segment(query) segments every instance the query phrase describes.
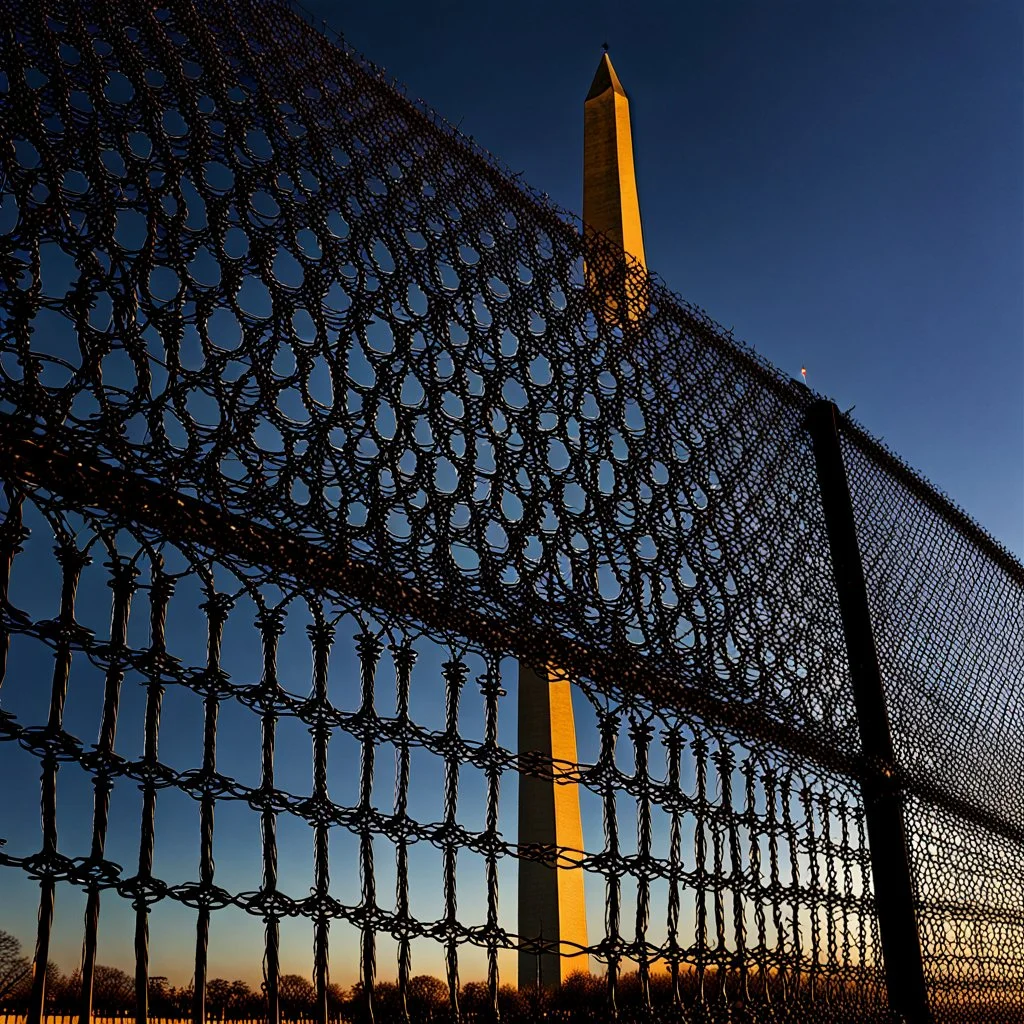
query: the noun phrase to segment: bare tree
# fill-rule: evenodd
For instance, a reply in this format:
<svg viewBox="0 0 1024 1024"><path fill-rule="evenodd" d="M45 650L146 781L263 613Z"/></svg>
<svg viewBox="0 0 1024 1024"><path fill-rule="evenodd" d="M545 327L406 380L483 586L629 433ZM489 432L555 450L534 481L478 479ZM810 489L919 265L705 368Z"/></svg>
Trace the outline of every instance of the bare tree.
<svg viewBox="0 0 1024 1024"><path fill-rule="evenodd" d="M446 1006L449 1001L449 992L448 985L440 979L429 975L415 975L408 981L407 996L410 1012L427 1013L436 1011Z"/></svg>
<svg viewBox="0 0 1024 1024"><path fill-rule="evenodd" d="M329 983L327 990L328 1007L331 1013L339 1013L346 1003L347 999L347 991L336 983Z"/></svg>
<svg viewBox="0 0 1024 1024"><path fill-rule="evenodd" d="M78 1009L81 997L82 979L80 968L76 968L68 975L61 975L54 965L50 964L48 968L46 984L47 1002L54 1011L72 1013Z"/></svg>
<svg viewBox="0 0 1024 1024"><path fill-rule="evenodd" d="M22 989L31 977L31 961L22 955L21 944L15 937L6 931L0 930L0 1002L7 1002L20 995Z"/></svg>
<svg viewBox="0 0 1024 1024"><path fill-rule="evenodd" d="M302 976L293 974L285 974L280 977L279 984L279 994L283 1011L290 1016L297 1016L312 1012L315 1002L316 992L310 980Z"/></svg>
<svg viewBox="0 0 1024 1024"><path fill-rule="evenodd" d="M93 984L93 1009L106 1013L116 1013L133 1006L135 1002L135 990L134 979L124 971L118 968L98 964L94 969Z"/></svg>
<svg viewBox="0 0 1024 1024"><path fill-rule="evenodd" d="M167 976L157 975L149 978L147 989L150 1014L154 1016L172 1016L175 1011L175 989L170 985ZM134 993L132 1000L134 1003Z"/></svg>
<svg viewBox="0 0 1024 1024"><path fill-rule="evenodd" d="M246 982L241 980L236 980L231 983L231 989L229 1009L237 1015L246 1016L259 1016L262 1012L262 997L252 990Z"/></svg>
<svg viewBox="0 0 1024 1024"><path fill-rule="evenodd" d="M231 1001L232 991L232 983L222 978L214 978L207 982L205 992L205 1001L208 1014L215 1016L223 1015L228 1009Z"/></svg>

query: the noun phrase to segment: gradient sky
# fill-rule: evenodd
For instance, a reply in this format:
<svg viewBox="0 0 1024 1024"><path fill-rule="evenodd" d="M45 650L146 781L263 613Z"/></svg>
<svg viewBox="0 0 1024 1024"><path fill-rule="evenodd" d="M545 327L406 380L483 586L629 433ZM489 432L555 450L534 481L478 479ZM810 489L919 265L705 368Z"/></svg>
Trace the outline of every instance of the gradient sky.
<svg viewBox="0 0 1024 1024"><path fill-rule="evenodd" d="M812 386L829 395L949 494L1017 555L1024 555L1024 344L1022 340L1024 72L1021 9L1008 2L816 2L667 4L539 3L338 4L308 0L307 6L529 181L568 209L580 209L583 99L605 40L630 99L648 263L667 283L795 377L806 364ZM218 808L218 882L233 891L259 887L259 847L255 814L240 805ZM199 846L196 808L180 793L162 793L156 871L171 882L194 878ZM210 974L257 979L262 951L260 924L228 910L214 916ZM153 972L188 981L195 914L163 904L153 912ZM201 706L189 694L166 698L162 757L177 768L194 767L201 755ZM5 836L39 835L34 762L5 743L0 746L2 777L20 780L5 810ZM253 783L258 766L254 715L228 707L222 713L221 770ZM309 830L300 822L281 820L282 889L303 896L311 883ZM297 793L309 790L309 738L295 722L280 726L278 784ZM61 774L62 837L81 847L88 835L91 790L69 770ZM109 857L128 866L137 855L138 792L131 788L115 799ZM84 898L62 888L58 899L55 958L68 970L77 962ZM66 727L94 740L101 682L76 665ZM131 952L131 912L109 899L103 908L101 961L128 964ZM440 853L418 847L413 860L414 912L438 916ZM7 872L0 897L26 944L32 939L37 888ZM309 974L311 928L307 922L284 923L285 969ZM332 794L349 803L356 753L345 736L332 747ZM332 851L338 895L350 903L359 898L355 853L339 838ZM438 765L420 766L412 813L437 821ZM141 742L142 689L127 686L120 733L131 755ZM21 579L14 602L45 619L57 610L42 582ZM355 979L354 936L337 927L333 977L344 984ZM299 624L293 656L283 642L293 692L308 690L308 653ZM6 690L4 707L45 718L45 693ZM258 649L241 637L229 645L235 672L259 675ZM87 597L104 593L100 579L83 585L83 602L99 632L108 626L110 608ZM49 671L42 652L22 651L11 670L26 678ZM514 874L502 867L503 923L514 928ZM584 804L589 849L600 844L600 806ZM414 690L421 721L435 725L439 702ZM483 805L470 780L463 795L470 826ZM424 948L413 969L441 971L441 953ZM393 856L378 853L379 889L392 885ZM378 762L382 804L393 786L389 756ZM515 780L505 780L502 815L515 816ZM393 942L381 941L381 976L393 975ZM604 892L592 884L587 899L597 924ZM465 881L482 912L482 873ZM581 725L581 759L590 760L592 730ZM478 701L461 725L472 733L482 720ZM174 634L183 645L202 643L183 623ZM479 955L466 964L464 980L480 975L484 962ZM442 659L436 651L422 663L435 673ZM513 673L506 703L514 709Z"/></svg>
<svg viewBox="0 0 1024 1024"><path fill-rule="evenodd" d="M582 103L605 41L630 100L647 261L669 285L794 377L807 365L810 384L839 403L962 506L1019 557L1024 552L1024 14L1012 0L786 0L631 4L612 0L495 4L464 1L339 5L329 0L306 0L306 7L511 167L565 208L581 210Z"/></svg>

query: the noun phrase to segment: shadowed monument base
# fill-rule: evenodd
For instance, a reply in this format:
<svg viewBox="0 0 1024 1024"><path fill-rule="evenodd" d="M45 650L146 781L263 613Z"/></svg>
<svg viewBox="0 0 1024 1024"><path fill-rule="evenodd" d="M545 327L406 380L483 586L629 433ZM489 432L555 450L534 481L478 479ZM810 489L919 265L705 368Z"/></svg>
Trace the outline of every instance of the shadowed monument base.
<svg viewBox="0 0 1024 1024"><path fill-rule="evenodd" d="M558 781L568 765L577 765L576 739L572 706L572 685L566 673L550 666L541 674L521 663L519 673L518 719L519 723L518 749L522 755L538 752L550 767L544 777L521 774L519 796L519 844L540 846L551 852L544 860L519 859L519 935L525 939L539 939L555 945L551 952L539 953L519 950L519 987L556 987L571 974L589 970L589 956L572 954L588 944L584 895L584 871L577 866L582 852L565 853L556 861L554 847L568 847L575 852L583 849L578 783Z"/></svg>

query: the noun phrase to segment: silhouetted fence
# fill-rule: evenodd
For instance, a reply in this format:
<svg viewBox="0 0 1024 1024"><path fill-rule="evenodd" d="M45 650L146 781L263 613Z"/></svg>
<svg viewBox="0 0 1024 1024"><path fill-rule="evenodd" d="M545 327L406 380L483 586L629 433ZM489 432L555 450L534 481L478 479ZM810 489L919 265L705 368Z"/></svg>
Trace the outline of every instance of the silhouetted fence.
<svg viewBox="0 0 1024 1024"><path fill-rule="evenodd" d="M40 822L0 811L0 877L38 881L37 964L50 959L55 905L77 892L84 900L80 1011L87 1014L107 914L133 933L137 1018L148 1014L151 925L167 907L190 908L195 929L193 1019L204 1019L212 930L221 919L259 924L268 1018L281 1016L282 926L308 921L317 1020L329 1019L330 973L344 956L358 958L363 1015L406 1016L416 959L440 949L450 1019L487 1019L503 1010L499 959L518 947L505 868L550 853L519 847L507 823L519 774L552 768L507 746L516 661L565 667L575 682L581 763L559 766L602 824L585 851L556 851L603 889L603 928L576 956L603 965L598 1009L578 993L581 1020L655 1004L665 1019L754 1020L1024 1020L1024 803L1021 795L1024 568L966 517L847 419L750 353L657 281L623 274L620 255L539 198L361 59L274 0L67 2L6 3L0 31L0 451L6 515L0 538L0 742L4 779L41 778ZM249 890L225 889L215 860L224 818L258 821L260 880ZM161 873L161 807L194 803L199 860L184 879ZM305 829L309 891L288 890L278 832ZM63 807L92 800L89 828L57 831ZM275 751L305 735L307 781L297 791L294 758ZM46 1010L45 971L37 970L27 1006L32 1021ZM468 961L487 978L470 1005L459 1006ZM192 753L165 757L186 720L194 724ZM409 866L430 850L433 883ZM130 863L113 858L131 827ZM376 1000L379 973L396 981Z"/></svg>

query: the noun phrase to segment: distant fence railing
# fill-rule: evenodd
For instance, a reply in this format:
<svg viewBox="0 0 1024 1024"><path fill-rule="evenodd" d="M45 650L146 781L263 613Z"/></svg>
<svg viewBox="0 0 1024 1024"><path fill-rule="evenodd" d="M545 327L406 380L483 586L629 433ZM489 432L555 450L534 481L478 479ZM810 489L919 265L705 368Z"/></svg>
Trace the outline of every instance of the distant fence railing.
<svg viewBox="0 0 1024 1024"><path fill-rule="evenodd" d="M1024 568L967 518L830 405L775 371L651 277L638 292L613 247L570 222L393 89L378 72L274 0L10 4L0 34L0 478L5 483L0 562L0 771L19 788L40 779L39 803L0 810L0 885L39 887L31 924L36 970L23 1002L33 1023L47 1013L46 963L63 940L60 906L75 905L82 943L78 1011L89 1016L99 961L116 935L131 949L137 1019L147 1019L160 936L188 918L191 1019L205 1020L212 963L256 923L266 1017L290 1014L281 986L303 922L313 1017L333 1020L332 976L352 971L364 1019L425 1019L412 982L434 963L446 993L433 1019L603 1019L659 1012L667 1019L1024 1021L1024 805L1021 801ZM514 749L516 664L561 666L574 681L580 761L553 766L582 795L585 849L534 850L517 842L513 802L521 775L552 775L551 763ZM601 890L587 947L516 934L508 869L553 857ZM602 974L558 995L507 991L508 954L556 950ZM255 875L247 887L226 849L251 824ZM190 862L170 852L187 819L197 835ZM0 902L0 929L25 928L15 897Z"/></svg>

